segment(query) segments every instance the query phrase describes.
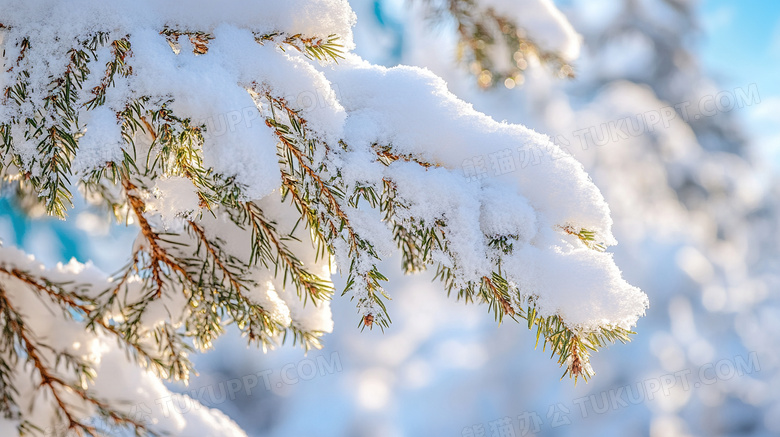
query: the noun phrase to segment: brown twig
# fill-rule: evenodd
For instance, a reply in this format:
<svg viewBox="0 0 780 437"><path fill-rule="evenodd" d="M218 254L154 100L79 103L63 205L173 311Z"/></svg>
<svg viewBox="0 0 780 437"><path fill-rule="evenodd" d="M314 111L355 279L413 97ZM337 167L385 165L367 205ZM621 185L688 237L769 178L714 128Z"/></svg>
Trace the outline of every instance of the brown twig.
<svg viewBox="0 0 780 437"><path fill-rule="evenodd" d="M495 299L498 301L501 306L503 311L505 314L514 315L515 311L511 304L511 302L504 297L493 283L491 279L486 276L483 276L483 280L493 294Z"/></svg>
<svg viewBox="0 0 780 437"><path fill-rule="evenodd" d="M272 129L279 140L292 154L300 166L309 177L312 178L319 188L320 193L324 195L330 210L334 212L337 218L342 221L348 233L351 252L357 250L357 236L340 204L317 172L306 163L306 158L303 152L288 140L283 133L278 130L268 119L265 123ZM266 97L271 101L287 112L288 117L294 117L301 126L305 126L306 120L301 117L281 99L274 98L270 94L266 93ZM288 183L287 187L293 189L292 180L286 179L282 182ZM337 227L331 222L331 229L335 231Z"/></svg>
<svg viewBox="0 0 780 437"><path fill-rule="evenodd" d="M438 168L442 166L440 164L432 163L427 162L414 157L410 155L406 155L396 154L392 153L389 148L385 148L373 147L378 156L382 159L384 159L390 162L394 162L400 160L408 162L413 162L425 168L429 168L433 167Z"/></svg>
<svg viewBox="0 0 780 437"><path fill-rule="evenodd" d="M167 266L171 271L179 274L184 278L190 278L189 273L178 263L171 260L169 255L165 249L159 244L159 235L154 232L148 221L144 216L145 204L143 200L132 192L137 188L128 178L123 178L123 185L128 202L138 221L142 234L147 242L149 247L150 265L152 272L152 278L156 286L156 297L158 298L162 295L163 281L163 274L162 265Z"/></svg>

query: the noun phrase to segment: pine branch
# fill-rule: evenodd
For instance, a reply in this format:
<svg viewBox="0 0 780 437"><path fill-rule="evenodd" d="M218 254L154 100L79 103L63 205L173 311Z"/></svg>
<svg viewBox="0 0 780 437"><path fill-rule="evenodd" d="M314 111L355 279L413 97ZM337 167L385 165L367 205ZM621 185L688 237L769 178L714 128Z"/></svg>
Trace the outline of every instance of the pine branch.
<svg viewBox="0 0 780 437"><path fill-rule="evenodd" d="M164 378L187 380L192 368L187 356L193 348L208 349L229 323L234 323L251 341L268 347L290 338L305 348L318 347L322 332L305 330L296 320L280 322L255 301L259 286L252 278L259 268L270 271L285 287L293 285L303 303L319 304L334 293L332 283L312 272L293 249L299 224L307 230L319 261L334 259L349 273L343 295L350 292L360 311L359 327L388 326L391 321L383 300L389 299L381 284L388 279L378 270L379 255L354 211L367 206L381 213L401 251L405 272L421 271L432 265L447 291L466 301L484 303L499 323L506 317L525 321L552 354L570 377L587 379L593 374L588 361L590 352L615 341L628 342L630 331L608 325L591 332L571 325L558 314L539 316L536 304L540 290L519 290L502 271L502 261L520 244L518 235L485 235L485 254L496 270L468 275L447 241L452 233L446 215L430 220L417 219L389 176L379 181L346 183L333 155L351 152L347 143L327 144L308 124L306 119L269 84L244 86L276 136L281 178L282 201L293 204L301 215L291 230L276 224L257 203L249 200L236 175L218 174L203 162L204 127L173 111L174 95L137 96L116 114L124 141L123 156L89 171L80 182L85 191L100 197L117 218L137 222L140 232L128 264L98 297L72 284L56 284L21 270L0 266L0 273L24 285L62 310L64 317L110 336L138 362ZM130 36L113 39L106 33L96 33L67 46L68 66L61 75L54 74L46 90L32 90L30 52L30 41L19 37L12 42L20 55L9 71L12 82L3 92L3 102L14 116L0 123L0 168L4 179L18 179L31 194L40 195L49 213L63 217L71 199L71 167L82 131L78 115L105 105L118 80L132 77ZM42 380L39 389L51 393L69 428L86 436L102 432L79 421L64 393L73 391L83 403L128 429L138 425L86 392L92 370L87 362L43 344L33 335L0 287L0 316L4 333L0 339L0 412L20 418L20 429L36 429L19 411L9 357L14 353ZM490 10L473 13L474 0L448 0L446 12L457 20L463 60L471 66L482 87L522 78L525 58L536 57L567 75L572 71L558 55L543 51L510 21ZM185 177L193 183L200 201L198 213L182 219L183 232L161 232L146 213L145 186L160 177ZM343 57L343 46L335 34L325 38L280 32L255 34L256 43L298 52L312 61L336 62ZM229 218L246 236L251 248L248 260L233 255L233 245L219 239L203 219L202 213ZM207 55L213 36L210 32L164 28L160 33L178 55L187 36L196 55ZM391 145L373 145L377 161L387 164L440 168L417 154L398 153ZM151 327L144 325L144 317L156 304L165 307L183 295L186 305L177 302L177 312ZM563 233L574 235L589 249L605 250L594 232L567 224L560 227ZM506 46L512 66L508 71L499 67L494 48ZM52 370L61 363L78 377L78 385ZM91 73L100 49L111 49L106 63ZM38 146L34 160L16 150L25 144ZM94 76L91 89L81 90L90 74ZM45 96L40 103L31 101L32 96ZM14 140L11 133L25 132Z"/></svg>
<svg viewBox="0 0 780 437"><path fill-rule="evenodd" d="M19 281L27 286L38 295L47 298L62 309L65 316L72 318L77 317L87 322L85 328L95 331L99 328L104 332L114 337L117 341L119 346L132 352L136 362L147 367L160 362L159 358L138 343L127 341L123 333L119 331L116 325L109 323L103 313L98 310L100 304L97 300L85 297L85 293L77 284L56 284L44 278L35 276L19 269L0 266L0 273ZM120 282L124 282L128 277L123 277Z"/></svg>
<svg viewBox="0 0 780 437"><path fill-rule="evenodd" d="M563 230L566 234L573 235L579 238L582 243L589 248L603 253L606 249L606 245L598 241L596 233L583 228L576 230L573 226L565 225L567 226L558 227Z"/></svg>
<svg viewBox="0 0 780 437"><path fill-rule="evenodd" d="M515 22L497 13L491 8L486 9L478 6L475 0L448 0L444 2L429 0L421 0L429 7L429 18L437 20L452 19L457 29L459 39L457 56L460 62L465 65L476 78L479 86L486 89L502 83L511 88L524 82L525 70L529 65L527 60L533 57L551 68L557 76L571 78L575 75L572 67L559 53L542 49L533 39L528 37L524 29L519 28Z"/></svg>
<svg viewBox="0 0 780 437"><path fill-rule="evenodd" d="M392 148L393 147L387 146L382 147L377 144L374 144L373 148L382 163L386 166L393 162L400 160L407 162L413 162L425 168L438 167L442 166L439 164L427 162L420 158L415 157L411 155L404 155L393 153Z"/></svg>
<svg viewBox="0 0 780 437"><path fill-rule="evenodd" d="M34 109L33 115L23 116L22 120L13 119L1 129L2 145L6 150L6 154L12 156L16 167L25 173L25 177L45 200L46 212L64 219L67 209L72 206L70 189L71 163L78 149L78 137L82 134L78 119L82 86L91 72L88 64L97 59L97 50L110 43L114 59L107 64L106 73L100 84L91 91L95 96L82 105L88 110L104 104L106 90L113 85L117 74L128 76L133 71L125 64L125 58L129 55L130 47L127 38L110 42L106 33L99 33L82 41L68 51L69 62L61 76L53 78L42 104L27 101L34 90L29 90L29 74L22 63L30 47L29 40L25 39L21 42L19 59L9 72L17 67L22 68L17 75L17 82L4 90L4 97L11 100L19 108L30 103ZM28 162L19 155L13 151L13 141L10 136L10 125L22 124L26 141L37 143L38 155Z"/></svg>
<svg viewBox="0 0 780 437"><path fill-rule="evenodd" d="M110 42L111 52L113 59L106 64L106 72L98 85L92 89L93 98L85 103L86 109L93 109L105 104L106 94L109 88L114 86L117 75L124 77L130 76L133 72L132 67L127 64L127 59L131 54L131 46L128 37ZM108 44L107 35L99 32L97 42L102 46ZM97 49L97 44L94 45L93 51Z"/></svg>
<svg viewBox="0 0 780 437"><path fill-rule="evenodd" d="M39 380L37 390L45 389L50 393L59 412L63 415L68 429L80 435L98 437L105 436L99 429L82 421L78 416L78 407L65 398L74 395L85 404L96 408L101 416L111 420L117 427L133 429L137 435L152 435L144 424L110 407L108 403L89 395L86 390L86 385L94 377L94 372L87 363L64 352L59 352L39 342L24 322L23 318L9 298L4 286L0 285L0 317L3 321L3 332L0 338L0 351L4 354L11 354L21 358L17 353L23 353L25 362L30 363ZM22 272L3 268L2 273L17 279L39 291L43 291L52 294L49 288L45 287ZM61 366L61 362L65 362L64 369L71 368L80 383L69 383L56 373L56 369ZM14 397L14 393L5 391L8 385L3 383L3 398L7 400ZM45 357L44 349L55 356L55 362L51 363ZM61 296L66 301L70 302L73 296Z"/></svg>
<svg viewBox="0 0 780 437"><path fill-rule="evenodd" d="M593 332L585 332L573 327L569 327L559 315L544 317L538 316L534 302L535 294L516 290L501 274L501 257L512 253L513 242L517 240L517 235L489 236L489 247L495 250L495 261L498 271L489 276L483 276L479 282L467 281L465 287L456 273L457 266L451 267L439 263L434 279L442 282L449 295L455 291L459 300L485 303L500 324L505 316L515 319L520 318L527 320L529 329L537 328L537 345L540 338L544 338L543 350L550 343L553 356L557 356L559 364L567 367L563 376L569 375L577 381L580 377L587 381L594 374L589 362L589 349L595 351L597 347L603 347L610 343L630 341L632 332L619 327L602 327ZM424 270L433 263L432 252L441 252L454 261L447 244L446 221L438 220L432 226L413 219L400 219L396 212L400 208L405 208L403 201L399 199L393 181L385 178L381 206L385 220L393 224L395 241L402 253L404 270L408 273ZM393 154L391 147L380 147L375 144L374 148L379 161L387 165L400 160L421 166L427 169L436 166L416 157ZM605 246L598 242L596 233L585 229L576 230L573 226L559 226L564 233L577 236L587 248L600 251L605 250Z"/></svg>
<svg viewBox="0 0 780 437"><path fill-rule="evenodd" d="M329 281L309 272L298 258L286 245L271 222L264 218L262 211L255 202L246 202L244 205L246 216L252 227L252 239L255 243L251 257L254 262L262 262L266 267L270 267L267 262L271 260L274 267L274 275L278 277L281 272L283 279L283 284L287 284L288 278L296 288L304 302L309 298L316 302L323 299L329 299L333 292L332 285Z"/></svg>
<svg viewBox="0 0 780 437"><path fill-rule="evenodd" d="M314 37L305 37L301 34L296 34L292 35L282 32L273 32L264 34L255 34L255 38L258 43L262 45L266 42L274 42L283 51L285 46L290 47L302 53L310 59L324 62L329 61L338 62L339 59L343 59L343 45L339 43L339 36L334 34L330 35L326 38Z"/></svg>
<svg viewBox="0 0 780 437"><path fill-rule="evenodd" d="M148 221L144 216L145 204L142 199L135 194L133 194L137 187L128 179L124 179L123 184L129 205L133 211L147 245L147 252L150 258L148 265L151 270L152 280L154 284L154 298L160 298L162 294L164 286L166 273L163 268L170 269L171 273L179 275L179 279L185 282L193 282L188 272L182 267L180 262L169 255L167 251L160 243L161 238L159 234L154 231Z"/></svg>
<svg viewBox="0 0 780 437"><path fill-rule="evenodd" d="M316 240L322 240L329 249L333 250L336 239L345 242L350 260L347 282L343 295L351 291L359 298L357 304L363 313L360 324L364 327L372 327L375 322L382 328L389 326L390 319L383 301L390 298L384 291L380 283L388 280L376 267L379 257L371 243L357 233L351 224L342 202L356 204L356 196L345 196L346 187L338 185L338 178L331 178L335 183L323 179L328 170L323 163L316 163L314 154L318 147L325 148L326 153L330 150L326 145L311 139L306 130L306 121L282 99L273 97L270 93L264 93L270 104L270 115L266 121L268 126L273 129L281 145L279 155L285 165L281 166L283 190L283 198L289 195L297 207L306 223L316 234ZM371 199L367 192L361 191L357 197L367 195Z"/></svg>
<svg viewBox="0 0 780 437"><path fill-rule="evenodd" d="M193 221L188 221L188 228L197 240L197 249L193 257L188 260L191 267L199 271L199 288L209 292L199 292L191 306L213 312L215 307L224 308L231 317L233 322L247 335L249 341L263 344L265 346L272 344L274 337L286 328L273 319L263 308L249 299L245 293L252 287L258 287L255 283L245 277L251 266L239 260L226 252L221 243L208 237L205 230ZM221 333L221 320L214 318L207 325L195 324L189 334L200 340L201 349L211 348L211 341Z"/></svg>
<svg viewBox="0 0 780 437"><path fill-rule="evenodd" d="M193 53L197 55L202 55L208 53L208 45L210 41L214 39L213 35L209 33L200 31L184 31L167 28L160 32L161 35L165 35L168 42L172 49L178 54L180 47L178 40L180 36L187 36L193 47Z"/></svg>

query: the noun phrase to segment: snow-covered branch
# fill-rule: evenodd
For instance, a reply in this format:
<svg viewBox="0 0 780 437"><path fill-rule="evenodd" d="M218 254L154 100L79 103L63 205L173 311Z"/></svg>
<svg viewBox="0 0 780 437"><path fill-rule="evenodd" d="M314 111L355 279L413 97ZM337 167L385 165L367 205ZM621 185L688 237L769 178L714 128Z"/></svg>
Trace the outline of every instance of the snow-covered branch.
<svg viewBox="0 0 780 437"><path fill-rule="evenodd" d="M18 426L59 426L94 434L81 418L98 414L128 428L146 429L108 401L98 398L102 351L88 360L54 349L113 339L152 375L187 380L190 370L188 355L194 349L208 349L227 324L235 323L250 341L270 348L289 336L306 347L319 347L321 335L332 330L329 301L334 291L330 278L332 265L347 275L346 292L356 301L363 327L390 325L379 261L400 249L407 272L435 267L447 291L467 301L485 302L497 318L524 318L574 378L592 376L587 353L613 341L627 341L630 330L647 306L647 296L626 282L605 247L615 244L607 204L580 164L569 156L496 178L473 181L458 169L474 153L555 148L548 138L522 126L496 122L450 94L444 81L424 69L375 67L349 52L354 15L344 0L190 2L142 0L135 2L84 0L76 2L2 0L2 48L0 131L3 179L30 187L49 213L65 218L76 185L94 202L111 208L120 220L138 224L140 231L126 267L114 278L77 276L72 279L85 288L54 287L56 271L43 271L26 282L9 263L10 283L2 279L3 326L9 336L3 363L28 362L37 370L38 390L49 389L61 415L32 417L15 387L30 368L9 368L10 379L2 384L5 409ZM36 289L58 308L73 330L89 332L90 339L50 338L42 330L24 327L34 318L27 308ZM246 114L216 134L203 121L215 114ZM65 362L78 383L47 372L45 359ZM77 415L68 401L73 395L94 408ZM315 91L319 101L312 106L290 96L309 96ZM52 356L38 352L47 344ZM68 386L68 398L58 396Z"/></svg>

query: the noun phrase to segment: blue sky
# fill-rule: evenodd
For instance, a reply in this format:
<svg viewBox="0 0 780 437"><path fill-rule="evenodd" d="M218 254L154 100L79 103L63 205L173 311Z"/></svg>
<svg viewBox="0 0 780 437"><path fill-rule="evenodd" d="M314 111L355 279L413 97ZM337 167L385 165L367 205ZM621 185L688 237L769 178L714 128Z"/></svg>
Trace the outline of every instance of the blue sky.
<svg viewBox="0 0 780 437"><path fill-rule="evenodd" d="M780 95L780 81L777 74L780 64L780 0L746 0L742 1L724 0L704 0L699 6L699 20L705 34L702 43L702 54L705 67L716 77L725 82L732 83L736 86L754 82L771 94Z"/></svg>
<svg viewBox="0 0 780 437"><path fill-rule="evenodd" d="M704 32L700 47L703 66L711 76L725 89L757 83L762 103L749 108L742 116L757 150L769 159L774 165L776 170L780 171L780 0L744 0L740 1L718 0L703 0L699 6L699 20Z"/></svg>

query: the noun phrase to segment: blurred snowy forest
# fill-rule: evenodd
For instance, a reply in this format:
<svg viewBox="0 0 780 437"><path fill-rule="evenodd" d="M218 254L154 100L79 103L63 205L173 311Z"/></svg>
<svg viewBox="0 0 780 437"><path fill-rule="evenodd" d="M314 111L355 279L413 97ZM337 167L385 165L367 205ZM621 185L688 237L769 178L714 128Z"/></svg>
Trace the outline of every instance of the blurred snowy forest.
<svg viewBox="0 0 780 437"><path fill-rule="evenodd" d="M189 392L208 387L199 401L224 411L252 436L579 436L767 436L780 434L780 275L778 175L755 152L737 114L748 106L761 104L761 82L728 89L709 78L696 55L702 37L693 0L561 1L558 5L583 39L580 56L572 62L575 78L565 78L530 59L515 59L523 75L484 88L470 67L457 62L457 34L447 17L431 16L423 3L398 0L352 0L358 19L355 31L356 52L374 64L425 66L447 81L451 91L494 119L523 124L547 135L581 161L611 206L618 245L611 249L628 282L647 292L651 303L647 316L639 321L632 344L606 349L592 358L598 374L587 384L558 381L561 371L550 362L548 353L533 349L534 336L520 325L509 322L498 327L483 307L455 302L431 281L432 274L392 278L396 292L388 308L394 320L389 330L359 331L352 323L355 309L347 299L333 298L334 333L325 336L325 349L307 354L291 346L267 353L251 349L237 336L223 336L213 351L195 358L201 375L177 390ZM92 259L107 272L122 264L134 232L106 226L87 209L79 213L76 221L24 220L18 212L26 208L7 195L1 202L0 232L5 242L27 248L46 262ZM269 377L252 388L244 387L225 399L225 382L260 373ZM512 164L515 172L550 156L541 153ZM482 161L488 174L500 166L495 157L483 156L463 167ZM330 365L309 378L302 363L325 363ZM300 377L293 379L283 374L294 367ZM395 268L400 259L385 260Z"/></svg>

